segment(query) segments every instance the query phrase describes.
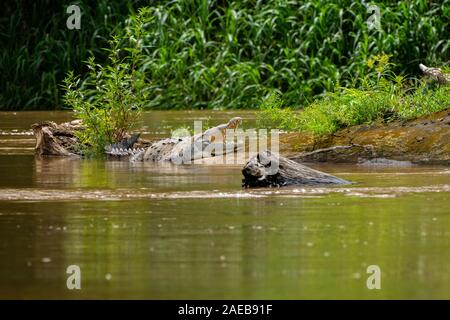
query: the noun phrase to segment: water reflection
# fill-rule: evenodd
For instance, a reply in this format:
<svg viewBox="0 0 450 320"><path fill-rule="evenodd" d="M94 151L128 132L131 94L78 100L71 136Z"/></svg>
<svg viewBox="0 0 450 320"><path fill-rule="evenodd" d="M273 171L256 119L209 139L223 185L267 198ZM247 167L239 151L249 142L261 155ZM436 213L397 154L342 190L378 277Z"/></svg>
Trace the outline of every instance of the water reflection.
<svg viewBox="0 0 450 320"><path fill-rule="evenodd" d="M4 154L2 149L12 142L0 143L0 276L0 298L263 298L450 298L450 213L448 209L450 175L447 167L373 167L338 165L323 165L314 167L356 182L349 186L330 188L241 189L240 167L199 165L181 166L105 161L63 159L54 158L36 159L29 153ZM149 134L159 134L198 115L186 113L184 118L179 114L154 114L161 123L158 129L146 124ZM73 264L80 265L82 274L82 291L71 291L66 288L66 267ZM366 286L366 267L373 264L379 265L382 271L382 291L369 291ZM0 118L0 129L14 130L13 122ZM24 121L33 122L33 117L26 115Z"/></svg>
<svg viewBox="0 0 450 320"><path fill-rule="evenodd" d="M249 298L366 297L449 297L449 288L446 273L450 259L448 225L450 221L448 214L437 205L446 199L434 194L426 196L434 205L427 205L427 199L420 196L396 199L351 199L331 196L317 199L282 199L267 198L256 201L249 199L218 199L213 202L196 199L174 200L89 202L13 202L1 204L0 297L74 297L203 298L244 297ZM379 264L383 271L383 291L376 294L365 289L365 268L370 264ZM65 287L65 268L71 264L80 265L83 274L82 291L78 293L68 291Z"/></svg>

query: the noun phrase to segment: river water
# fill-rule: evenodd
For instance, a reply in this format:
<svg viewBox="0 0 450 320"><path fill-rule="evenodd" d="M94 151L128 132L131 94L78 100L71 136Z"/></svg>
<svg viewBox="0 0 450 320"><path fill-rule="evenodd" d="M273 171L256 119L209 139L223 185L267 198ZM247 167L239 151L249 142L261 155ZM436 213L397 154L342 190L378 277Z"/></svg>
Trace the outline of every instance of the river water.
<svg viewBox="0 0 450 320"><path fill-rule="evenodd" d="M22 112L18 113L0 113L0 298L162 298L201 299L223 298L248 299L352 298L375 299L398 298L412 299L427 298L450 299L450 168L439 166L312 165L313 167L355 182L348 186L327 188L299 187L245 190L241 188L241 166L199 165L176 166L126 162L64 159L36 159L33 155L34 138L30 129L32 123L43 120L65 121L73 118L69 112ZM170 136L171 130L183 125L193 125L193 120L207 120L210 125L221 123L234 116L242 116L247 127L254 125L254 112L144 112L140 126L145 137L153 139ZM81 290L68 290L66 268L75 264L81 269ZM381 271L381 289L368 289L366 282L368 277L367 267L377 265Z"/></svg>

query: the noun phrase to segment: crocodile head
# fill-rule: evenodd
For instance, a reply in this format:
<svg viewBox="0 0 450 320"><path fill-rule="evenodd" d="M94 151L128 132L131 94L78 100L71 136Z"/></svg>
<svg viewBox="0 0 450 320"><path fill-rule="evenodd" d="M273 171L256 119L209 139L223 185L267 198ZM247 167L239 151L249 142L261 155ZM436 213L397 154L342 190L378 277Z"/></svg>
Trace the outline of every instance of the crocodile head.
<svg viewBox="0 0 450 320"><path fill-rule="evenodd" d="M238 128L239 125L242 124L242 118L240 117L235 117L230 120L229 121L227 125L226 129L234 129Z"/></svg>

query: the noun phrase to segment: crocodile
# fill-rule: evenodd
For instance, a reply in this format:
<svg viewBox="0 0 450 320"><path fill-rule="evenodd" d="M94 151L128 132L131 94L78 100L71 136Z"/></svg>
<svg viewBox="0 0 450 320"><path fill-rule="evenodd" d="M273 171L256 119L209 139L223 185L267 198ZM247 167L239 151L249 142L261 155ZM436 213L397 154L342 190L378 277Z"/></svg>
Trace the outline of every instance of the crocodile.
<svg viewBox="0 0 450 320"><path fill-rule="evenodd" d="M163 161L170 161L177 164L185 163L189 163L194 160L202 158L206 158L233 152L237 150L238 144L226 141L227 131L237 129L242 122L242 118L238 117L234 117L226 123L210 128L203 132L192 136L163 139L154 143L147 148L132 148L139 137L135 135L116 144L105 147L106 154L111 157L129 157L131 162L146 161L152 161L156 162Z"/></svg>
<svg viewBox="0 0 450 320"><path fill-rule="evenodd" d="M105 154L111 159L137 161L170 161L177 164L189 162L196 159L216 156L222 154L233 152L237 150L238 144L226 142L226 138L227 130L237 129L242 122L242 118L235 117L226 123L218 125L198 134L191 136L176 138L169 138L154 142L147 141L140 138L140 133L136 133L129 135L121 141L117 143L109 145L105 148ZM81 120L74 120L69 122L58 124L51 121L46 121L32 125L36 141L35 153L39 156L74 156L78 157L82 156L80 144L75 132L85 130Z"/></svg>
<svg viewBox="0 0 450 320"><path fill-rule="evenodd" d="M221 124L215 127L213 127L207 130L203 133L201 135L202 138L207 140L211 142L220 141L224 141L226 140L227 130L237 129L242 122L242 118L238 117L233 117L229 122L225 124Z"/></svg>
<svg viewBox="0 0 450 320"><path fill-rule="evenodd" d="M151 161L156 162L165 161L169 161L176 164L189 163L195 160L203 158L207 158L237 151L239 144L232 142L227 142L226 139L227 130L232 130L237 129L242 122L242 118L238 117L234 117L227 123L218 125L198 134L192 136L173 138L169 138L156 142L146 149L131 155L130 161L134 162L141 161Z"/></svg>

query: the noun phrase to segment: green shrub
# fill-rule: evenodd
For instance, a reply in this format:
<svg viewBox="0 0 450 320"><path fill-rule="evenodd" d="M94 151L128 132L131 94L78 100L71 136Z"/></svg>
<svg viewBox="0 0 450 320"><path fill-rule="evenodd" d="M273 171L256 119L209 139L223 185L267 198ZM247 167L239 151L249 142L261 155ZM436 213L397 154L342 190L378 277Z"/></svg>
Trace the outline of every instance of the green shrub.
<svg viewBox="0 0 450 320"><path fill-rule="evenodd" d="M296 114L291 108L284 106L281 98L281 94L275 91L271 91L260 107L260 111L259 116L257 119L257 126L270 129L275 128L282 128L286 130L290 130L295 129L295 124Z"/></svg>
<svg viewBox="0 0 450 320"><path fill-rule="evenodd" d="M392 66L387 55L378 55L368 60L368 65L371 72L364 77L359 88L338 88L335 92L324 95L299 112L295 112L290 108L284 107L279 95L275 94L269 97L261 107L262 111L259 116L258 124L262 127L276 127L287 131L297 130L310 132L317 135L330 134L341 128L361 124L369 124L376 121L406 120L426 115L450 108L450 86L442 86L430 83L426 80L407 79L393 74L391 70Z"/></svg>
<svg viewBox="0 0 450 320"><path fill-rule="evenodd" d="M281 92L287 105L298 107L306 105L316 95L334 91L338 86L351 87L361 81L360 77L368 72L367 59L370 55L385 52L390 55L399 66L396 71L416 74L420 72L417 61L422 61L426 64L441 64L449 59L448 22L441 17L449 13L449 5L419 0L397 3L385 1L379 4L381 11L381 31L369 30L366 21L370 14L362 3L344 0L324 1L300 1L284 0L267 2L237 1L225 5L219 1L175 1L152 7L147 11L150 16L146 40L146 76L153 81L155 89L150 96L148 108L257 108L268 89Z"/></svg>
<svg viewBox="0 0 450 320"><path fill-rule="evenodd" d="M267 90L276 90L282 93L287 105L299 107L309 104L315 95L336 91L339 86L348 87L359 85L360 77L367 73L367 57L383 52L389 54L398 66L395 71L402 74L418 75L420 71L417 66L419 62L432 66L443 65L450 60L449 20L450 10L449 0L438 1L418 0L390 1L376 1L381 10L381 31L369 30L366 22L370 14L362 1L342 0L314 0L310 1L290 0L264 1L245 0L228 2L216 0L154 0L147 12L148 19L143 40L146 54L142 62L142 70L152 82L152 89L146 107L163 109L210 108L257 108ZM8 10L10 0L6 4L6 13L0 24L0 38L3 48L0 57L0 108L39 108L60 107L58 85L67 70L73 69L78 73L88 72L81 63L93 53L101 64L106 60L100 50L111 31L125 28L124 20L127 15L136 16L132 9L144 4L148 6L148 1L115 2L100 0L94 5L87 5L87 1L80 0L83 15L81 31L66 30L64 4L51 5L49 0L32 1L37 5L30 6L31 18L27 18L26 8Z"/></svg>
<svg viewBox="0 0 450 320"><path fill-rule="evenodd" d="M95 56L98 63L104 63L107 59L107 54L101 49L107 46L110 35L122 29L125 20L134 9L148 2L143 0L121 1L100 0L96 1L80 0L72 1L35 0L2 0L2 13L0 17L0 110L38 110L59 109L63 108L61 98L64 93L60 91L60 85L69 70L74 70L75 74L87 74L89 71L84 63L90 56ZM69 16L65 9L71 4L76 4L80 6L82 15L80 30L70 30L66 28L66 20Z"/></svg>
<svg viewBox="0 0 450 320"><path fill-rule="evenodd" d="M108 57L108 63L104 65L96 63L94 57L88 58L87 65L90 70L87 79L81 81L79 77L74 76L73 72L69 72L64 82L64 101L74 111L77 118L82 119L85 130L76 133L81 143L85 148L84 153L98 155L103 153L106 145L119 142L123 139L136 122L140 111L147 98L148 92L148 85L142 73L138 72L139 64L142 59L142 39L138 36L142 35L142 28L146 22L139 14L130 24L125 34L121 36L116 36L109 42Z"/></svg>

